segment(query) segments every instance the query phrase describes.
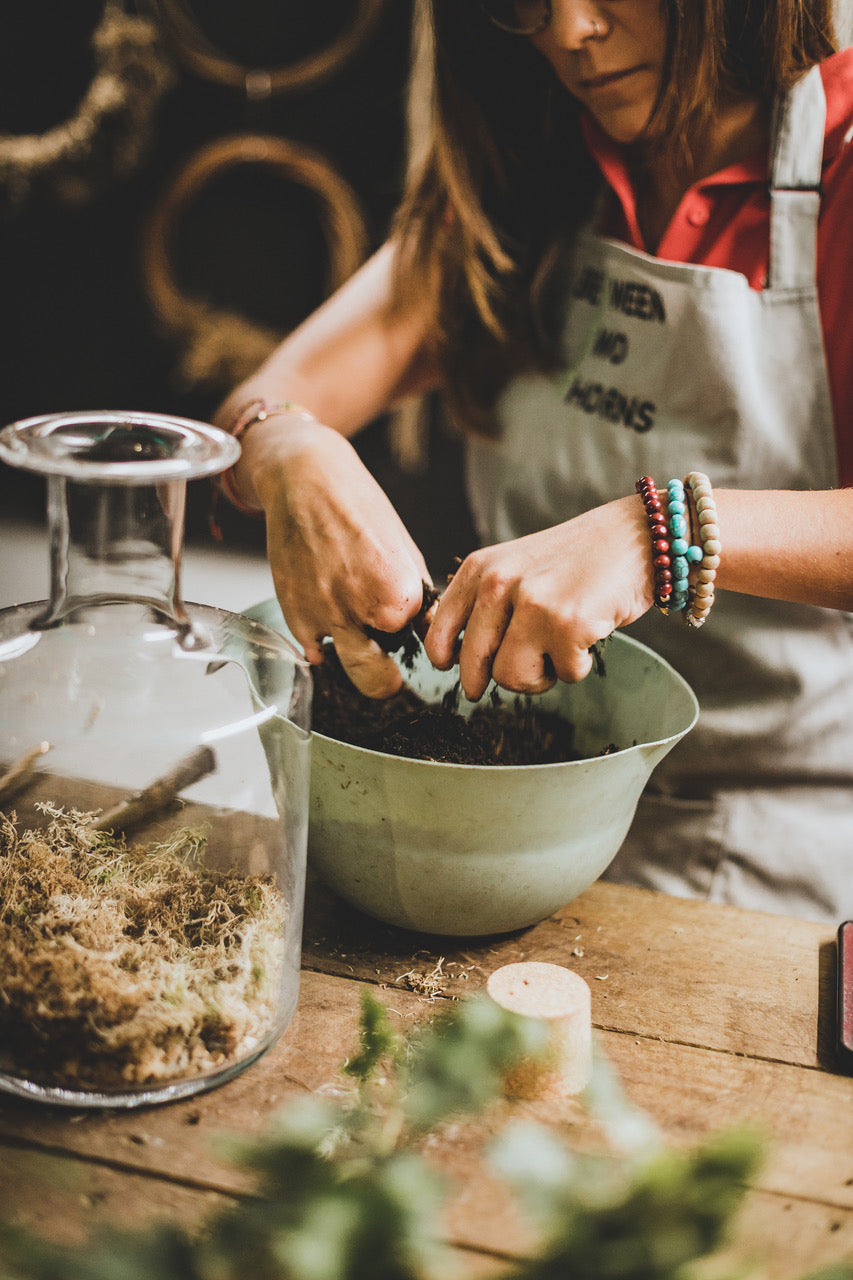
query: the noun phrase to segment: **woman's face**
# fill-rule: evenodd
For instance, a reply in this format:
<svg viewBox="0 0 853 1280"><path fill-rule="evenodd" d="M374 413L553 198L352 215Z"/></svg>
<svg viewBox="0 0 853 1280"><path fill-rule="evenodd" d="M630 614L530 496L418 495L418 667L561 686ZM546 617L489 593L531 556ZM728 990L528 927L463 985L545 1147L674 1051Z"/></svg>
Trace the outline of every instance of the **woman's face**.
<svg viewBox="0 0 853 1280"><path fill-rule="evenodd" d="M619 143L630 143L639 137L649 120L658 97L666 52L666 18L663 0L552 0L552 17L546 28L528 39L550 63L562 84L591 114L607 134Z"/></svg>

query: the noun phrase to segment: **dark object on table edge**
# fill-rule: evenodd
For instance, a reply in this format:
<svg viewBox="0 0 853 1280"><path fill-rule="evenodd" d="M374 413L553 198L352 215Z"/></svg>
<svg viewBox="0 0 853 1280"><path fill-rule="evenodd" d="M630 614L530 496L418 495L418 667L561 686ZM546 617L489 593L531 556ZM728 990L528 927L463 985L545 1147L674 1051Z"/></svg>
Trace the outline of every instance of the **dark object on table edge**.
<svg viewBox="0 0 853 1280"><path fill-rule="evenodd" d="M845 1072L853 1074L853 919L842 923L838 928L837 941L837 1047L839 1060L842 1068Z"/></svg>

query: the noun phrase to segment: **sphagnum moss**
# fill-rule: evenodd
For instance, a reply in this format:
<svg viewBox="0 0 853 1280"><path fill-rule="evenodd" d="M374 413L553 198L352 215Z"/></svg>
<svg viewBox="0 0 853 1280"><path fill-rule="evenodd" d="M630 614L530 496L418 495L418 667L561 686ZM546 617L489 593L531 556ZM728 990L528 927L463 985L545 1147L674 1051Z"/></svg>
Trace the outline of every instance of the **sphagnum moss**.
<svg viewBox="0 0 853 1280"><path fill-rule="evenodd" d="M287 905L273 879L203 866L204 830L179 828L167 843L128 844L123 836L92 829L92 814L40 805L49 821L42 830L19 830L15 816L0 813L0 1064L10 1071L68 1087L115 1089L157 1083L216 1070L253 1052L274 1027Z"/></svg>

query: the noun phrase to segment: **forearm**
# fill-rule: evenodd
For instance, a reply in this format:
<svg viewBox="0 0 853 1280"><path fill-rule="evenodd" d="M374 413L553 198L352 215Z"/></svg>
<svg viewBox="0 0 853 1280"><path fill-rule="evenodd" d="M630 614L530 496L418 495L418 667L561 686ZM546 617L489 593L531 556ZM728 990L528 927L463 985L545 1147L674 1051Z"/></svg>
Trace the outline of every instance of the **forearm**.
<svg viewBox="0 0 853 1280"><path fill-rule="evenodd" d="M245 405L257 400L267 405L295 404L308 410L319 423L348 438L402 398L426 390L437 382L428 351L429 308L415 301L404 310L394 304L392 294L393 246L387 244L356 273L349 282L283 341L271 356L223 402L213 421L229 430ZM287 437L295 432L305 438L305 422L295 414L278 413L256 424L242 436L243 454L233 477L238 495L255 506L265 471L280 466L296 444Z"/></svg>
<svg viewBox="0 0 853 1280"><path fill-rule="evenodd" d="M296 474L302 454L321 461L330 486L335 483L339 470L344 476L357 459L345 434L319 420L308 420L297 410L290 412L276 412L264 420L256 422L241 438L242 453L234 478L238 496L250 507L269 512L276 501L286 474Z"/></svg>
<svg viewBox="0 0 853 1280"><path fill-rule="evenodd" d="M257 370L231 393L215 413L215 423L227 427L241 407L256 399L272 404L291 402L305 407L319 420L347 437L355 435L361 428L407 396L425 392L437 382L429 359L422 352L423 335L417 316L401 317L379 314L345 327L328 331L323 314L317 313L290 335Z"/></svg>
<svg viewBox="0 0 853 1280"><path fill-rule="evenodd" d="M717 588L764 597L853 610L853 488L827 491L759 491L715 490L722 545L721 559L716 581Z"/></svg>

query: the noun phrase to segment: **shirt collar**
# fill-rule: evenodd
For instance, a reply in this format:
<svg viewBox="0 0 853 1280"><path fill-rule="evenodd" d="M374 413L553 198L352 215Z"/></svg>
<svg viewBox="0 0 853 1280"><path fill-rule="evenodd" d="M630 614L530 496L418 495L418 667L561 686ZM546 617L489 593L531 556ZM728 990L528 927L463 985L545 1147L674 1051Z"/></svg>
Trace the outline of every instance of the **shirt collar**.
<svg viewBox="0 0 853 1280"><path fill-rule="evenodd" d="M633 179L629 167L625 149L606 134L587 111L581 114L581 126L584 140L606 181L618 199L628 225L639 234L637 223L636 198ZM769 142L743 161L726 167L697 182L691 189L699 191L718 186L730 186L742 184L767 184L769 169Z"/></svg>

